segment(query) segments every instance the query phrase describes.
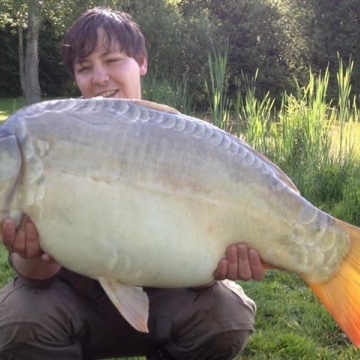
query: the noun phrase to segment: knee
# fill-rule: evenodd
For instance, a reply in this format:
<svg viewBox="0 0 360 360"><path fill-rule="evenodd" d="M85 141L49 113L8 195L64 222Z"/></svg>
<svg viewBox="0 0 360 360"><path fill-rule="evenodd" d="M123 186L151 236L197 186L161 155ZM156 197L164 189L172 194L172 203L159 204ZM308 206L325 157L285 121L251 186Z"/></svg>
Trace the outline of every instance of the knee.
<svg viewBox="0 0 360 360"><path fill-rule="evenodd" d="M0 292L0 345L7 344L6 346L19 346L19 344L32 344L38 342L63 342L80 329L80 325L76 327L74 326L73 313L77 313L78 308L76 302L72 302L73 308L66 302L71 298L71 294L66 298L61 291L61 287L51 286L47 288L33 288L26 286L19 281L14 281L3 288Z"/></svg>
<svg viewBox="0 0 360 360"><path fill-rule="evenodd" d="M49 323L51 316L48 310L49 306L48 295L46 291L42 290L28 288L19 284L14 281L0 291L0 350L13 349L22 346L35 343L43 338L47 338L52 335L47 333L47 328L42 325Z"/></svg>
<svg viewBox="0 0 360 360"><path fill-rule="evenodd" d="M256 306L253 300L248 297L240 286L235 283L226 281L217 282L213 288L203 294L202 308L206 309L209 315L207 316L209 323L213 323L214 326L221 324L221 329L225 332L229 330L253 330L255 320Z"/></svg>
<svg viewBox="0 0 360 360"><path fill-rule="evenodd" d="M58 328L50 328L41 324L30 322L25 323L8 323L0 327L0 359L26 359L30 360L45 359L82 359L83 350L81 341L77 338L72 338L65 334Z"/></svg>
<svg viewBox="0 0 360 360"><path fill-rule="evenodd" d="M73 355L81 353L81 345L79 340L82 334L82 322L76 321L79 316L79 308L75 302L71 300L71 293L66 296L67 292L62 291L62 285L41 289L25 286L19 282L12 282L0 291L0 359L48 359L53 358L53 350L61 352L61 359L80 358ZM62 355L66 353L71 355Z"/></svg>
<svg viewBox="0 0 360 360"><path fill-rule="evenodd" d="M148 357L148 359L154 359L165 358L183 360L195 360L199 359L216 360L220 359L227 360L233 359L242 352L252 331L253 330L232 330L221 332L205 337L199 336L190 341L184 342L184 339L177 339L164 345L156 350L156 353L164 355L162 357L158 356L152 357Z"/></svg>
<svg viewBox="0 0 360 360"><path fill-rule="evenodd" d="M253 331L250 330L233 330L215 334L206 345L206 351L214 357L214 359L232 359L237 356L242 352L245 347L248 340Z"/></svg>

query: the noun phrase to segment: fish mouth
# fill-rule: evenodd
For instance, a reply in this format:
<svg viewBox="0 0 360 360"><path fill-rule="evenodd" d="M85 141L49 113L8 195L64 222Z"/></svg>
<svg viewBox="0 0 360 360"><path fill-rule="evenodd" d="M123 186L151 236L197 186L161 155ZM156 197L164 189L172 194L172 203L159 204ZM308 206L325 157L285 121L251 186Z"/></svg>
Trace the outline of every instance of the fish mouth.
<svg viewBox="0 0 360 360"><path fill-rule="evenodd" d="M118 89L114 89L116 90L111 90L105 91L101 93L95 95L95 97L111 98L116 97L117 92L118 94Z"/></svg>

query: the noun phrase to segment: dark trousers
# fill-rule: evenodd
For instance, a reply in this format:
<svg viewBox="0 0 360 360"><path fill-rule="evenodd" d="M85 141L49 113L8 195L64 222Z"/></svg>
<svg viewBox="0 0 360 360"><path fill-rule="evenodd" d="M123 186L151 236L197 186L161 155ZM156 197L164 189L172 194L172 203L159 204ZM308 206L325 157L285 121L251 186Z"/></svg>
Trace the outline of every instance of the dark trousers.
<svg viewBox="0 0 360 360"><path fill-rule="evenodd" d="M61 274L47 282L38 282L30 281L18 277L0 290L0 360L7 360L65 360L96 359L126 356L148 356L148 359L157 359L157 349L162 349L174 360L212 360L231 359L241 352L254 328L255 303L244 294L240 287L231 282L217 282L209 288L203 290L185 289L163 289L145 288L150 300L149 328L150 332L146 334L135 331L121 316L105 294L98 282L64 270Z"/></svg>

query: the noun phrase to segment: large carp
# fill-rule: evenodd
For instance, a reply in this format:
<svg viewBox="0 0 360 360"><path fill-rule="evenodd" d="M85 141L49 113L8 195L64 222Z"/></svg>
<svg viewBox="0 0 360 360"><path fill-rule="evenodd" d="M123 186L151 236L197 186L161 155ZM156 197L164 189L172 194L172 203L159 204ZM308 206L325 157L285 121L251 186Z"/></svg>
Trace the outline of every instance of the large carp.
<svg viewBox="0 0 360 360"><path fill-rule="evenodd" d="M37 226L42 249L50 254L66 268L98 280L124 317L139 331L147 331L148 299L140 286L163 287L186 287L202 285L212 280L214 271L227 246L242 239L259 252L264 262L272 267L298 274L306 281L356 346L360 346L360 230L332 217L316 208L301 196L289 178L270 161L237 138L203 121L183 115L165 106L145 102L114 99L69 99L39 103L19 110L0 127L0 221L9 216L18 221L23 213L28 214Z"/></svg>

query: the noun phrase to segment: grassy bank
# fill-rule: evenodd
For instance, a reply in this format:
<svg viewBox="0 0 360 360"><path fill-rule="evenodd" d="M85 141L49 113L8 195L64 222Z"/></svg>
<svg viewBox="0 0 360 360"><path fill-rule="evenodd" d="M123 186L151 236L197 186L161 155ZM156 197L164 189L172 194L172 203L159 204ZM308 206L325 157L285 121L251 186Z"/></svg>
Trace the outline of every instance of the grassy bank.
<svg viewBox="0 0 360 360"><path fill-rule="evenodd" d="M10 114L14 112L21 107L25 105L25 101L24 98L0 98L0 122L6 119Z"/></svg>

